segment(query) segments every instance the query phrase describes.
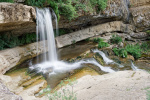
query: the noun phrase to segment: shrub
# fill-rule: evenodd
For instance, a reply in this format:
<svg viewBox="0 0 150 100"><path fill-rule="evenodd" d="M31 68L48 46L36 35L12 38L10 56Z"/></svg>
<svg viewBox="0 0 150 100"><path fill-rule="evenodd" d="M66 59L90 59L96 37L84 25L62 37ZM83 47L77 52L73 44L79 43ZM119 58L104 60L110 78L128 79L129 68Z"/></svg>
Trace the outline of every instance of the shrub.
<svg viewBox="0 0 150 100"><path fill-rule="evenodd" d="M107 43L102 41L98 43L98 48L108 47L110 45Z"/></svg>
<svg viewBox="0 0 150 100"><path fill-rule="evenodd" d="M93 41L94 43L98 43L103 41L103 39L99 38L94 38Z"/></svg>
<svg viewBox="0 0 150 100"><path fill-rule="evenodd" d="M127 52L125 49L121 48L122 49L114 48L113 49L113 53L114 51L115 55L125 58L126 58L128 53Z"/></svg>
<svg viewBox="0 0 150 100"><path fill-rule="evenodd" d="M22 45L34 42L36 41L36 34L34 33L30 33L28 34L27 34L20 36L9 35L5 35L5 34L0 36L0 50L2 50L8 48L12 48L16 46Z"/></svg>
<svg viewBox="0 0 150 100"><path fill-rule="evenodd" d="M118 44L118 43L122 42L122 38L117 35L112 35L111 40L110 38L110 42L114 44Z"/></svg>
<svg viewBox="0 0 150 100"><path fill-rule="evenodd" d="M128 44L125 48L127 52L133 56L134 56L135 59L139 59L137 58L141 57L141 51L142 51L139 44L133 45Z"/></svg>
<svg viewBox="0 0 150 100"><path fill-rule="evenodd" d="M58 18L59 21L59 16L62 15L66 18L70 20L74 19L74 18L78 17L77 14L77 12L81 10L86 12L90 11L88 12L92 11L88 8L91 7L93 11L94 8L97 8L98 11L103 10L106 8L107 4L107 0L93 0L87 1L86 2L87 4L82 3L80 2L85 2L85 1L79 0L26 0L25 3L26 4L32 6L40 7L49 6L53 9L56 14Z"/></svg>

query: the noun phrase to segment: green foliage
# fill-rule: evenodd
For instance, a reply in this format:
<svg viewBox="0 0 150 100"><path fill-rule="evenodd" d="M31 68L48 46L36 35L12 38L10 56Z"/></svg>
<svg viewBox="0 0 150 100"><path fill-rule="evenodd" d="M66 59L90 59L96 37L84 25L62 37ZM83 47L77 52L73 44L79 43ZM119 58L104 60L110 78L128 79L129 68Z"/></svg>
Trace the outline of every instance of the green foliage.
<svg viewBox="0 0 150 100"><path fill-rule="evenodd" d="M34 42L36 41L36 34L32 33L28 34L26 34L21 36L7 35L1 35L0 38L0 50L2 50L8 48L12 48L16 46L22 45Z"/></svg>
<svg viewBox="0 0 150 100"><path fill-rule="evenodd" d="M150 35L150 30L147 30L146 33Z"/></svg>
<svg viewBox="0 0 150 100"><path fill-rule="evenodd" d="M142 51L142 52L147 53L145 52L150 52L150 43L149 42L145 42L143 43L142 43L140 47L141 47Z"/></svg>
<svg viewBox="0 0 150 100"><path fill-rule="evenodd" d="M111 40L110 38L110 42L114 44L118 44L118 43L122 42L122 38L117 35L112 35Z"/></svg>
<svg viewBox="0 0 150 100"><path fill-rule="evenodd" d="M75 7L73 7L70 3L69 5L63 4L59 7L60 14L63 15L69 19L69 20L73 19L77 17L77 13L75 9Z"/></svg>
<svg viewBox="0 0 150 100"><path fill-rule="evenodd" d="M76 81L76 79L71 79L73 80L70 79L66 79L68 80L61 81L59 85L61 91L57 92L57 91L52 92L52 91L49 86L45 89L44 88L43 92L39 93L42 95L43 94L48 96L49 100L61 100L59 99L64 100L77 100L77 99L76 95L73 90L74 84L78 83ZM65 83L68 83L69 87L71 87L71 90L70 90L67 88L63 88L64 85L65 87Z"/></svg>
<svg viewBox="0 0 150 100"><path fill-rule="evenodd" d="M132 57L133 55L135 59L139 59L137 58L141 57L141 51L142 51L139 44L133 45L128 44L125 48L130 55L131 53Z"/></svg>
<svg viewBox="0 0 150 100"><path fill-rule="evenodd" d="M94 8L96 5L97 11L104 10L107 6L107 0L90 0L91 3Z"/></svg>
<svg viewBox="0 0 150 100"><path fill-rule="evenodd" d="M98 38L94 38L93 41L94 43L98 43L98 48L108 47L110 45L102 40L104 39Z"/></svg>
<svg viewBox="0 0 150 100"><path fill-rule="evenodd" d="M108 47L110 45L107 43L102 41L98 43L98 48Z"/></svg>
<svg viewBox="0 0 150 100"><path fill-rule="evenodd" d="M93 41L94 43L98 43L103 41L103 39L99 38L94 38Z"/></svg>
<svg viewBox="0 0 150 100"><path fill-rule="evenodd" d="M125 49L121 48L122 49L114 48L113 49L113 53L114 51L115 55L125 58L126 58L128 53L127 52Z"/></svg>
<svg viewBox="0 0 150 100"><path fill-rule="evenodd" d="M7 2L14 3L14 1L12 0L0 0L0 2Z"/></svg>
<svg viewBox="0 0 150 100"><path fill-rule="evenodd" d="M150 100L150 91L147 91L147 100Z"/></svg>
<svg viewBox="0 0 150 100"><path fill-rule="evenodd" d="M86 0L86 3L88 4L84 4L85 0L26 0L25 3L26 4L32 6L40 7L49 6L53 9L56 14L58 18L59 21L60 14L61 15L70 20L75 19L77 16L78 18L78 16L77 12L80 11L88 12L88 11L90 12L91 10L87 8L91 7L92 9L92 11L95 7L97 11L104 10L106 8L107 4L107 0L89 0L91 1Z"/></svg>

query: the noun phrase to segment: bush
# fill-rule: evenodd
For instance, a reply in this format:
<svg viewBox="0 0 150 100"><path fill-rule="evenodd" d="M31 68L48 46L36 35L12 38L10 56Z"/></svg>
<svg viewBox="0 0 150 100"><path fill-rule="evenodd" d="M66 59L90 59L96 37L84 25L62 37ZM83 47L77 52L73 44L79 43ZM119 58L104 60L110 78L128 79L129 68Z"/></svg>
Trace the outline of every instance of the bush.
<svg viewBox="0 0 150 100"><path fill-rule="evenodd" d="M37 41L36 40L36 34L34 33L28 33L30 34L26 34L21 36L7 35L1 35L0 38L0 50L7 49L8 48L12 48L16 46L23 45Z"/></svg>
<svg viewBox="0 0 150 100"><path fill-rule="evenodd" d="M114 44L118 44L118 43L122 42L122 38L117 35L112 35L111 40L110 38L110 42Z"/></svg>
<svg viewBox="0 0 150 100"><path fill-rule="evenodd" d="M141 51L142 51L139 44L133 45L128 44L125 48L127 52L133 56L134 56L135 59L137 59L141 57Z"/></svg>
<svg viewBox="0 0 150 100"><path fill-rule="evenodd" d="M103 39L99 38L94 38L93 41L94 43L98 43L103 41Z"/></svg>
<svg viewBox="0 0 150 100"><path fill-rule="evenodd" d="M108 47L110 45L108 43L101 41L103 42L99 42L98 44L98 48Z"/></svg>
<svg viewBox="0 0 150 100"><path fill-rule="evenodd" d="M121 48L122 49L114 48L113 49L113 53L114 51L115 55L125 58L126 58L128 53L127 52L125 49Z"/></svg>
<svg viewBox="0 0 150 100"><path fill-rule="evenodd" d="M91 10L87 8L91 7L92 11L93 11L94 8L97 8L98 11L103 10L106 8L107 4L107 0L94 0L86 1L87 4L84 4L85 1L79 0L26 0L25 3L26 4L32 6L40 7L49 6L53 9L56 14L58 18L59 21L59 16L62 15L66 18L70 20L74 19L74 18L78 17L77 12L81 10L81 11L90 12Z"/></svg>

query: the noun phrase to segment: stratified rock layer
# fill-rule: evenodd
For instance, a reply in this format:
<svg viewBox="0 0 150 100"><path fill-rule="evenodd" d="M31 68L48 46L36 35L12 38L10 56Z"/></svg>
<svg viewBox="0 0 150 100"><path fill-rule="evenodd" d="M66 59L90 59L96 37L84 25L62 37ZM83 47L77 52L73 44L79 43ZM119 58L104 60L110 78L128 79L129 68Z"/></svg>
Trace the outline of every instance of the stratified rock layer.
<svg viewBox="0 0 150 100"><path fill-rule="evenodd" d="M20 47L18 47L14 48L1 51L0 52L0 74L3 74L10 69L15 66L21 63L26 60L30 59L40 54L44 53L44 49L42 48L45 48L41 46L43 45L39 45L43 43L41 42L43 41L39 42L38 49L37 51L37 43L34 43Z"/></svg>
<svg viewBox="0 0 150 100"><path fill-rule="evenodd" d="M135 30L134 26L133 26L129 24L124 24L123 22L119 21L113 21L115 22L111 22L103 24L102 24L95 26L84 29L73 33L60 36L56 38L57 46L59 48L72 44L74 43L72 42L77 42L83 40L84 40L90 37L97 36L104 33L113 32L117 32L115 31L119 32L117 31L122 32L129 33Z"/></svg>
<svg viewBox="0 0 150 100"><path fill-rule="evenodd" d="M14 4L10 3L0 3L0 33L6 32L9 31L12 33L19 34L21 34L35 32L35 27L36 25L34 21L35 19L36 14L35 12L35 8L33 8L33 7L21 4L13 3Z"/></svg>

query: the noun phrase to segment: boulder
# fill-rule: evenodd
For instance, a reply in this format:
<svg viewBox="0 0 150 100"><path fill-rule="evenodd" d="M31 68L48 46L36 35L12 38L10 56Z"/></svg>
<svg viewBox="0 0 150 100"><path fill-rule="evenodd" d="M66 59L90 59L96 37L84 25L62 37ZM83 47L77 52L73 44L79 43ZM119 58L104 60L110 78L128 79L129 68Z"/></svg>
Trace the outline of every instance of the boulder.
<svg viewBox="0 0 150 100"><path fill-rule="evenodd" d="M34 22L36 15L35 9L33 7L21 4L15 3L0 3L0 33L3 33L8 31L12 33L18 34L31 33L36 31L35 25L36 26L35 22Z"/></svg>

